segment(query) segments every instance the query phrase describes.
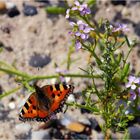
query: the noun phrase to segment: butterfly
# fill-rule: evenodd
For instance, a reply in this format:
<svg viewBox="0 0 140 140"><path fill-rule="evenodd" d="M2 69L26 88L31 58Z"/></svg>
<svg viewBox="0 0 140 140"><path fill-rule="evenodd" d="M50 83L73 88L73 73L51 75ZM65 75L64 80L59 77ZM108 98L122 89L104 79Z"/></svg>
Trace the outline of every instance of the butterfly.
<svg viewBox="0 0 140 140"><path fill-rule="evenodd" d="M49 120L52 116L61 111L62 111L62 108L67 98L70 93L73 93L74 86L65 84L64 84L46 85L40 88L40 87L35 84L35 92L31 94L22 108L19 114L19 120L24 121L24 122L28 120L44 121L45 122Z"/></svg>

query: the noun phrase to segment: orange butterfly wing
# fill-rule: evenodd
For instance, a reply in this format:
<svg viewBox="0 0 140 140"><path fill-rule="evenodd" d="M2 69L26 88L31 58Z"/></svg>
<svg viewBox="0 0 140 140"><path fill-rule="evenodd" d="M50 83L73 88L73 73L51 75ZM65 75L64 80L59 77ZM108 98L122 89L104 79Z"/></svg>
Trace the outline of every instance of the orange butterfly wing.
<svg viewBox="0 0 140 140"><path fill-rule="evenodd" d="M69 94L73 92L73 89L74 87L70 85L61 84L57 84L55 85L48 85L41 88L37 87L35 88L37 88L35 93L32 93L24 105L20 113L19 118L21 121L32 120L43 121L47 121L52 115L57 113L57 112L61 111L62 108L65 101Z"/></svg>
<svg viewBox="0 0 140 140"><path fill-rule="evenodd" d="M62 108L63 104L64 104L66 99L67 99L68 95L73 92L73 86L69 85L55 84L57 85L46 86L42 87L44 93L47 93L48 98L52 98L53 101L51 105L50 111L53 112L57 111L57 110Z"/></svg>

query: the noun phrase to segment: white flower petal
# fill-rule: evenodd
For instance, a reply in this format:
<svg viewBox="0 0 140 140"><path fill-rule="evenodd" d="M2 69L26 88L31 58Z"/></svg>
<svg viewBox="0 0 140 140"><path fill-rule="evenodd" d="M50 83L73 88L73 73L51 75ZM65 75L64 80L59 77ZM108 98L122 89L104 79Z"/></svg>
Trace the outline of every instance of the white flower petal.
<svg viewBox="0 0 140 140"><path fill-rule="evenodd" d="M135 78L134 83L139 83L140 79L139 81L139 78Z"/></svg>
<svg viewBox="0 0 140 140"><path fill-rule="evenodd" d="M131 84L131 89L134 90L136 89L136 85L134 83L132 86Z"/></svg>
<svg viewBox="0 0 140 140"><path fill-rule="evenodd" d="M126 85L126 89L127 88L131 87L131 83L127 83Z"/></svg>

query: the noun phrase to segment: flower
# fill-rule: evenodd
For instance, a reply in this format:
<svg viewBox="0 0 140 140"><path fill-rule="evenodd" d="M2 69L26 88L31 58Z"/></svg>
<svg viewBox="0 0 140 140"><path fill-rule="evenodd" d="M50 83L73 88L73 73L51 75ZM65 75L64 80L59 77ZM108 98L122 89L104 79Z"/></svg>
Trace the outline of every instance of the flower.
<svg viewBox="0 0 140 140"><path fill-rule="evenodd" d="M77 51L82 48L82 45L79 40L76 40L75 44L76 50Z"/></svg>
<svg viewBox="0 0 140 140"><path fill-rule="evenodd" d="M70 10L76 11L76 10L80 11L80 14L83 15L90 14L91 13L90 9L89 9L87 4L83 3L85 4L81 4L77 1L74 2L75 6L71 8L73 9Z"/></svg>
<svg viewBox="0 0 140 140"><path fill-rule="evenodd" d="M75 1L74 3L75 5L76 6L72 7L72 10L79 10L81 5L80 5L79 1Z"/></svg>
<svg viewBox="0 0 140 140"><path fill-rule="evenodd" d="M69 32L70 34L75 36L76 41L75 42L76 50L79 50L82 46L81 41L84 41L88 39L89 37L89 33L93 30L95 29L90 27L89 26L89 25L85 23L81 20L77 21L77 23L71 22L70 21L70 25L73 27L73 31Z"/></svg>
<svg viewBox="0 0 140 140"><path fill-rule="evenodd" d="M62 83L67 81L66 80L66 78L62 75L68 73L68 70L63 70L57 67L56 68L56 72L60 75L59 78Z"/></svg>
<svg viewBox="0 0 140 140"><path fill-rule="evenodd" d="M77 23L78 27L78 31L74 34L77 36L81 37L81 39L85 40L89 38L89 34L91 30L95 30L87 25L89 24L86 24L82 21L80 19Z"/></svg>
<svg viewBox="0 0 140 140"><path fill-rule="evenodd" d="M77 37L83 40L87 40L89 37L89 35L90 31L95 30L87 25L89 24L84 23L82 20L78 20L80 21L77 21L77 24L73 22L70 22L70 24L72 27L76 27L76 31L75 28L73 32L70 32L70 34L74 34L75 36L76 37Z"/></svg>
<svg viewBox="0 0 140 140"><path fill-rule="evenodd" d="M128 110L127 110L125 111L125 115L127 115L131 112Z"/></svg>
<svg viewBox="0 0 140 140"><path fill-rule="evenodd" d="M126 84L126 88L132 88L130 89L135 90L137 86L136 84L140 84L140 78L136 78L135 76L129 76L129 78L127 79L130 81Z"/></svg>
<svg viewBox="0 0 140 140"><path fill-rule="evenodd" d="M91 12L90 8L88 8L88 5L84 3L82 4L79 3L79 1L75 1L74 3L74 7L70 8L72 9L67 9L66 13L66 17L65 15L66 19L68 19L70 15L69 16L70 10L75 11L79 11L82 16L85 15L92 13Z"/></svg>
<svg viewBox="0 0 140 140"><path fill-rule="evenodd" d="M130 100L135 100L136 98L136 93L135 92L131 90L130 93Z"/></svg>
<svg viewBox="0 0 140 140"><path fill-rule="evenodd" d="M56 70L57 73L61 73L65 74L69 71L67 70L63 70L57 67Z"/></svg>
<svg viewBox="0 0 140 140"><path fill-rule="evenodd" d="M112 28L112 32L118 32L120 31L125 32L130 30L128 29L126 24L118 24L116 27Z"/></svg>
<svg viewBox="0 0 140 140"><path fill-rule="evenodd" d="M70 9L68 9L66 10L66 14L65 18L68 19L70 15Z"/></svg>
<svg viewBox="0 0 140 140"><path fill-rule="evenodd" d="M87 4L82 4L80 10L80 14L83 15L90 14L91 12L91 10L89 9Z"/></svg>

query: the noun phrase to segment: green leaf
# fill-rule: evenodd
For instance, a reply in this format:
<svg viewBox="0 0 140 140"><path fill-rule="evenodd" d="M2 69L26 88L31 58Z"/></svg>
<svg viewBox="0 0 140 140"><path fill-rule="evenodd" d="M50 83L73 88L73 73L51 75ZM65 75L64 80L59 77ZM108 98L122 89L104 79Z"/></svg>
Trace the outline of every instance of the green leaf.
<svg viewBox="0 0 140 140"><path fill-rule="evenodd" d="M121 80L125 80L123 79L128 75L130 66L130 63L129 63L125 64L125 65L121 73Z"/></svg>
<svg viewBox="0 0 140 140"><path fill-rule="evenodd" d="M131 47L131 46L127 36L125 36L125 39L127 44L130 49Z"/></svg>
<svg viewBox="0 0 140 140"><path fill-rule="evenodd" d="M50 6L46 8L45 7L46 12L50 14L64 14L66 12L66 8L54 6Z"/></svg>
<svg viewBox="0 0 140 140"><path fill-rule="evenodd" d="M135 117L131 115L126 116L128 117L128 120L132 120L130 121L134 120Z"/></svg>
<svg viewBox="0 0 140 140"><path fill-rule="evenodd" d="M88 4L89 7L91 7L96 4L96 0L88 0L87 4Z"/></svg>
<svg viewBox="0 0 140 140"><path fill-rule="evenodd" d="M120 52L115 60L116 65L118 65L118 67L121 62L122 58L122 54Z"/></svg>

